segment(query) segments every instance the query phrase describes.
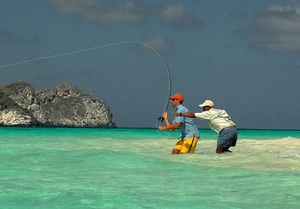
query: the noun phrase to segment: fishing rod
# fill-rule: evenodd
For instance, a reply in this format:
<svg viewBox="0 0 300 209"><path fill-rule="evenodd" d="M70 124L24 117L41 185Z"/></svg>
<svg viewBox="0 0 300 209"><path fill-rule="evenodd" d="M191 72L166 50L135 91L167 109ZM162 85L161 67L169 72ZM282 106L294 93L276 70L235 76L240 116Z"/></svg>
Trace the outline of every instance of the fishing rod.
<svg viewBox="0 0 300 209"><path fill-rule="evenodd" d="M167 99L164 106L163 112L167 111L169 104L169 99L171 95L171 90L172 86L171 81L171 75L169 67L166 61L160 53L155 48L148 44L140 41L132 40L125 40L127 41L116 42L108 44L82 49L63 53L57 54L41 57L16 62L2 65L0 65L0 69L3 68L10 67L14 66L28 63L47 59L51 59L59 57L66 56L74 54L81 53L85 52L102 48L109 47L117 45L131 43L140 44L149 48L158 55L161 60L163 63L167 72L168 78L168 92ZM160 122L163 122L164 118L161 116L156 119Z"/></svg>
<svg viewBox="0 0 300 209"><path fill-rule="evenodd" d="M168 110L169 102L170 101L169 99L171 95L172 82L171 81L171 75L169 67L166 61L163 57L159 52L159 51L154 48L151 46L143 42L137 41L131 41L129 40L128 42L138 43L148 47L154 51L160 58L164 64L165 67L167 72L168 78L168 96L166 101L165 104L163 111L164 112ZM165 119L161 116L156 119L160 122L163 122L164 120Z"/></svg>

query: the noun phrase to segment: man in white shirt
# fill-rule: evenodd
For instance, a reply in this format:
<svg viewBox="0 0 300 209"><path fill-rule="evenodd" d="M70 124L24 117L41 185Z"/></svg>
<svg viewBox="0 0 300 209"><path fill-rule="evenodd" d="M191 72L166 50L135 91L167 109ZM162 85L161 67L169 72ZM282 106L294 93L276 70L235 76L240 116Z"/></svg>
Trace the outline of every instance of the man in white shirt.
<svg viewBox="0 0 300 209"><path fill-rule="evenodd" d="M225 110L214 108L214 102L210 100L205 100L202 104L198 105L203 108L203 112L199 113L195 113L191 112L187 113L182 113L183 118L184 117L199 118L207 121L212 130L217 131L215 132L219 133L217 143L216 153L232 152L228 148L235 146L238 136L238 132L235 124ZM176 117L178 113L175 113Z"/></svg>

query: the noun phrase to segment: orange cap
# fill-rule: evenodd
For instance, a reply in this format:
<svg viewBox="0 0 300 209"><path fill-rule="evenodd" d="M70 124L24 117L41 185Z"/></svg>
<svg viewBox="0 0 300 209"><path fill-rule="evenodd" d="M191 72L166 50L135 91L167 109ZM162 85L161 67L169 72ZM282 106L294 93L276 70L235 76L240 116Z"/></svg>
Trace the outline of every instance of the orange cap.
<svg viewBox="0 0 300 209"><path fill-rule="evenodd" d="M177 99L181 101L182 103L184 101L184 97L180 94L175 94L171 96L170 95L170 99Z"/></svg>

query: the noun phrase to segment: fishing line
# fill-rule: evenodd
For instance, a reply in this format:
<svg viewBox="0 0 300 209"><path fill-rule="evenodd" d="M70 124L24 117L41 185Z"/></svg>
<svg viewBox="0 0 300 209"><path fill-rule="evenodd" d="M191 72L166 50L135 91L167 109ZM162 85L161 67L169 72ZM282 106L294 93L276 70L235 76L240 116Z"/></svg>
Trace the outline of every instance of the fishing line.
<svg viewBox="0 0 300 209"><path fill-rule="evenodd" d="M66 56L74 54L81 53L98 49L123 44L131 43L140 44L149 48L158 55L161 60L163 63L167 72L168 78L168 96L164 106L163 112L168 110L169 103L169 99L171 95L171 75L169 67L167 63L163 57L159 52L158 50L146 43L140 41L130 40L125 40L127 41L116 42L108 44L82 49L63 53L46 56L42 57L25 60L8 64L0 65L0 69L28 63L47 59L51 59L59 57ZM163 122L163 118L159 116L158 120L159 122Z"/></svg>

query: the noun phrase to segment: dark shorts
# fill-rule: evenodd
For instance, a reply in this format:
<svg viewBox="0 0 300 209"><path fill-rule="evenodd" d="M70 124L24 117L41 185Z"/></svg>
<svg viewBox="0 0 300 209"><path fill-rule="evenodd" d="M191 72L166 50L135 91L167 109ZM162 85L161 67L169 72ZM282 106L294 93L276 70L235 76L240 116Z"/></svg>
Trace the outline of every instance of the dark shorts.
<svg viewBox="0 0 300 209"><path fill-rule="evenodd" d="M229 127L224 129L220 132L218 137L217 144L219 147L228 148L236 145L236 143L238 136L238 132L236 127Z"/></svg>

